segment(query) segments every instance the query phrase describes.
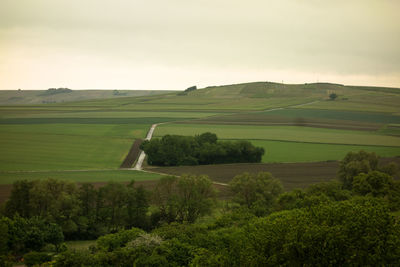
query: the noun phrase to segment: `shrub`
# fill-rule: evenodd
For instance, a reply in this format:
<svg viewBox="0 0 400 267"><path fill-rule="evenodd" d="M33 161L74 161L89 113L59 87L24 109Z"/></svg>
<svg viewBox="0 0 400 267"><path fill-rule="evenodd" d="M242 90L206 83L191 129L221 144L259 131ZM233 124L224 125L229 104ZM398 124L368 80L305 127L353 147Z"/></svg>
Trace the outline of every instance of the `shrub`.
<svg viewBox="0 0 400 267"><path fill-rule="evenodd" d="M48 253L44 252L37 252L33 251L24 255L24 263L28 266L40 265L41 264L46 262L51 261L52 258Z"/></svg>

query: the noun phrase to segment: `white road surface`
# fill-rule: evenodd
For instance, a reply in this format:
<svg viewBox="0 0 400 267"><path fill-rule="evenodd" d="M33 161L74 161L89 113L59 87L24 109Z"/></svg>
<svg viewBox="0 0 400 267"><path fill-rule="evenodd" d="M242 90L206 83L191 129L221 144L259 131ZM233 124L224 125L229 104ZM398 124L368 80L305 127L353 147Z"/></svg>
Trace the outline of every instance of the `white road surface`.
<svg viewBox="0 0 400 267"><path fill-rule="evenodd" d="M142 165L146 155L144 151L141 151L138 159L134 168L132 169L137 170L142 170ZM151 140L153 134L155 129L156 128L158 124L153 124L148 132L146 137L145 140Z"/></svg>

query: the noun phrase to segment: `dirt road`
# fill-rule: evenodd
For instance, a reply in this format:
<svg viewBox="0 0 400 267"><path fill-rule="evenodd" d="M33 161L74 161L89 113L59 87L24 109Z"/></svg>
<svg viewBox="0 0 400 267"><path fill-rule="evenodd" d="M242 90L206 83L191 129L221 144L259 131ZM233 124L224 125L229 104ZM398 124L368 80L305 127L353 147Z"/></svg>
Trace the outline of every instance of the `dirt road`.
<svg viewBox="0 0 400 267"><path fill-rule="evenodd" d="M133 169L136 170L142 170L142 165L146 155L145 155L144 151L141 151L139 157L135 166ZM156 128L158 124L153 124L150 129L146 136L145 140L151 140L153 134L155 129Z"/></svg>

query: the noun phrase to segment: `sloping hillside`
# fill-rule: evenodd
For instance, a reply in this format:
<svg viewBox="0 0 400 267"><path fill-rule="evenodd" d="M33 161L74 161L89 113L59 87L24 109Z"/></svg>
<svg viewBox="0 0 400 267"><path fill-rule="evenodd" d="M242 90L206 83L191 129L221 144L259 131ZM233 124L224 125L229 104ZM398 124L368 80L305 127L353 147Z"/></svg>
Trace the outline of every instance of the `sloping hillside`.
<svg viewBox="0 0 400 267"><path fill-rule="evenodd" d="M135 97L149 95L164 94L171 91L138 90L71 90L63 88L61 89L35 90L0 90L0 105L14 105L37 104L60 103L77 101L97 99L131 97Z"/></svg>
<svg viewBox="0 0 400 267"><path fill-rule="evenodd" d="M201 89L195 90L182 94L177 92L160 95L150 95L139 97L127 97L115 99L108 99L78 102L71 103L67 105L104 106L118 108L126 110L181 111L220 111L227 112L258 111L275 108L295 106L299 108L324 109L329 109L396 113L400 113L400 109L398 103L400 103L400 89L394 88L345 86L338 84L323 83L303 84L283 84L267 82L255 82L239 84L218 86L212 86ZM331 93L338 94L336 100L332 101L328 98ZM300 106L304 104L308 104L305 106Z"/></svg>

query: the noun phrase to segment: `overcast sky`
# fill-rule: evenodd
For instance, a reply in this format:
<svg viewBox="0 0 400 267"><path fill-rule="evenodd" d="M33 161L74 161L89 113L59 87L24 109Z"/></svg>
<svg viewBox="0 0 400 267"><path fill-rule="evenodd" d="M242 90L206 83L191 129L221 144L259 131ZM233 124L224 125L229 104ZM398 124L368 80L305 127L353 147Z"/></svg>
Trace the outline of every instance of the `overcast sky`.
<svg viewBox="0 0 400 267"><path fill-rule="evenodd" d="M46 89L50 87L66 87L74 89L172 89L181 90L193 85L200 87L254 81L273 81L289 83L322 82L333 82L346 84L400 87L400 1L395 0L226 0L61 0L0 0L0 89Z"/></svg>

